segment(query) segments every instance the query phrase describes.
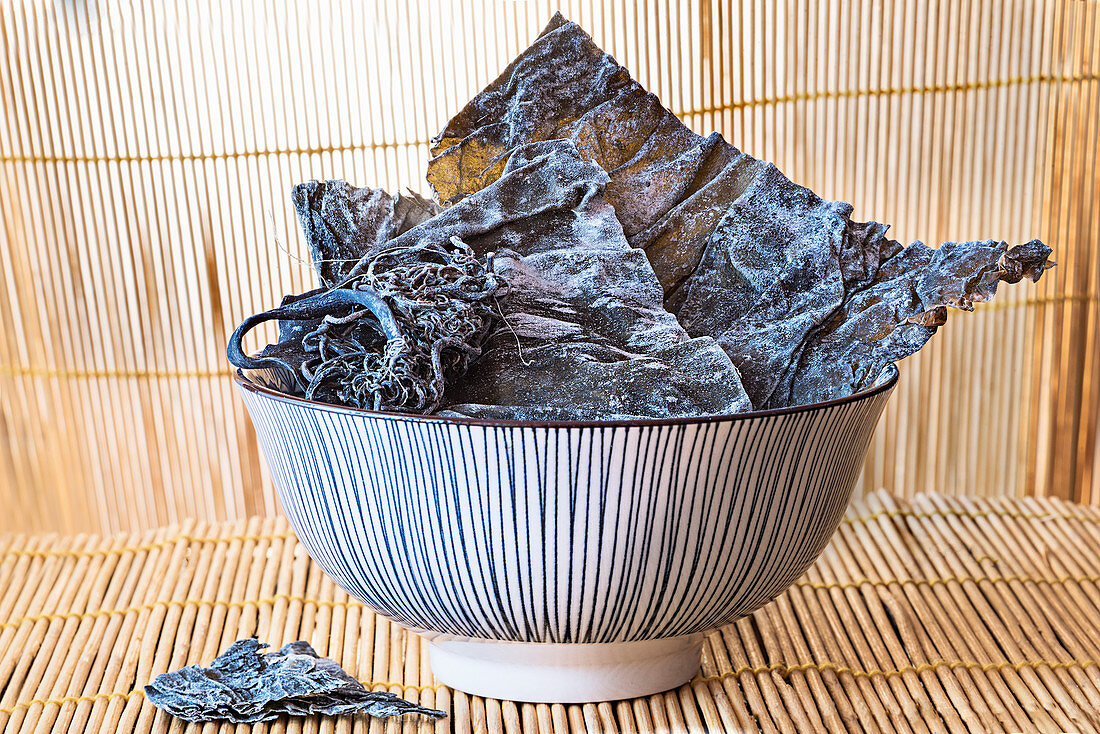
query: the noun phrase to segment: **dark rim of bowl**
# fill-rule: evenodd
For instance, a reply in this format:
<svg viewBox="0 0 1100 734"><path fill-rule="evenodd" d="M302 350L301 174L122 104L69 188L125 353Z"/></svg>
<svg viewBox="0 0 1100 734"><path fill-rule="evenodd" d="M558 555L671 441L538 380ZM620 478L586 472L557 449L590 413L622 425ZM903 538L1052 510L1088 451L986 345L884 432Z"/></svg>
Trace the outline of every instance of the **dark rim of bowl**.
<svg viewBox="0 0 1100 734"><path fill-rule="evenodd" d="M802 405L740 413L660 418L605 419L583 420L535 420L501 419L455 416L426 415L362 409L326 403L293 396L252 382L239 369L234 372L234 379L241 388L269 399L326 411L391 420L418 422L447 423L480 426L559 428L644 426L676 425L745 420L819 410L867 399L891 390L899 379L899 371L894 363L889 363L880 373L874 386L848 396Z"/></svg>

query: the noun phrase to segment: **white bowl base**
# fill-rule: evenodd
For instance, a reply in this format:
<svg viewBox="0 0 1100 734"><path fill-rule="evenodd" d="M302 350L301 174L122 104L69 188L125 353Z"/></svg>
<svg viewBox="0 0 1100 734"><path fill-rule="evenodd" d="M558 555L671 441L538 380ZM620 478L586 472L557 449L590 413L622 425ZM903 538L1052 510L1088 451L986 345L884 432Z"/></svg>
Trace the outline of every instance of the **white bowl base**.
<svg viewBox="0 0 1100 734"><path fill-rule="evenodd" d="M462 638L428 633L431 666L435 678L444 684L473 695L516 701L556 703L574 703L614 700L647 695L675 688L689 681L699 670L703 638L701 634L647 641L589 644L524 643Z"/></svg>

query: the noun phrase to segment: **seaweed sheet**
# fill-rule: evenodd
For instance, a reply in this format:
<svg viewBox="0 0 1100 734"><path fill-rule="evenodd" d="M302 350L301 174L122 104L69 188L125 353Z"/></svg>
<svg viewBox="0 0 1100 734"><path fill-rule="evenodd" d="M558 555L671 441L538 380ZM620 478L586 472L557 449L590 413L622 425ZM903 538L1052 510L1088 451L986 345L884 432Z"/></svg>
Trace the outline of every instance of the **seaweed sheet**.
<svg viewBox="0 0 1100 734"><path fill-rule="evenodd" d="M887 238L885 225L852 221L850 204L827 201L786 178L772 165L746 155L715 134L703 138L690 131L577 26L557 14L537 40L434 138L428 178L441 201L453 205L494 182L502 173L512 151L531 142L563 138L574 141L582 156L610 172L605 192L630 244L644 250L664 288L666 306L693 337L713 336L732 358L755 408L780 407L847 395L870 384L887 363L917 351L944 321L946 307L966 308L993 295L998 280L1039 279L1051 250L1036 240L1010 249L1004 242L949 243L936 251L917 243L907 248Z"/></svg>
<svg viewBox="0 0 1100 734"><path fill-rule="evenodd" d="M662 306L663 290L644 254L630 246L614 213L601 194L609 178L600 166L584 161L571 141L561 140L516 147L507 158L498 179L489 186L392 237L395 226L376 233L375 207L358 207L351 199L359 190L329 182L295 188L295 201L318 264L341 260L341 271L321 275L327 281L343 278L328 288L284 300L283 313L291 313L303 302L347 308L331 296L362 275L378 252L458 239L481 257L492 258L494 271L509 285L496 307L503 320L484 345L482 356L463 379L446 389L446 413L515 418L657 417L738 412L751 407L735 367L716 341L708 337L693 339ZM304 335L316 327L320 314L310 310L313 321L282 321L279 343L268 347L260 357L285 361L294 368L307 358L299 346ZM333 229L355 236L328 237ZM339 227L315 225L319 221L340 223ZM345 318L346 311L334 311L330 317Z"/></svg>
<svg viewBox="0 0 1100 734"><path fill-rule="evenodd" d="M478 251L495 251L494 269L509 285L500 303L503 322L486 341L483 357L447 396L453 402L444 413L522 419L578 419L675 416L740 412L751 407L731 360L710 337L693 339L662 306L663 290L645 255L628 244L614 212L600 192L608 177L598 166L584 163L571 142L561 140L517 149L503 170L501 178L481 193L495 201L556 198L531 188L531 158L537 166L576 171L576 199L571 206L547 210L521 226L507 225L466 240ZM469 199L451 208L463 209Z"/></svg>
<svg viewBox="0 0 1100 734"><path fill-rule="evenodd" d="M144 690L150 703L188 722L227 721L238 723L256 723L273 720L282 714L301 716L320 714L332 715L365 713L378 718L414 713L437 719L445 716L445 712L418 706L387 692L370 691L332 660L318 655L309 644L301 641L289 643L276 652L261 653L266 646L253 638L236 641L207 667L193 665L157 676Z"/></svg>

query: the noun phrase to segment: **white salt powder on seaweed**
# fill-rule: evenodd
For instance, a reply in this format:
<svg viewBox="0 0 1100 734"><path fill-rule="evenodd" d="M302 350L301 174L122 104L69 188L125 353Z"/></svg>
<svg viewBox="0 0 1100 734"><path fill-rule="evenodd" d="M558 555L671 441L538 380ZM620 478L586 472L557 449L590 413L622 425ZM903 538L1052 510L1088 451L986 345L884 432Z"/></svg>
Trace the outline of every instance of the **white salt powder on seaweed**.
<svg viewBox="0 0 1100 734"><path fill-rule="evenodd" d="M312 183L296 187L295 199L322 282L338 271L344 280L244 322L243 330L265 318L282 318L280 340L247 365L275 358L312 381L305 395L330 402L371 407L348 399L346 354L365 348L372 357L360 370L373 375L386 352L383 341L370 341L378 316L364 313L359 332L346 333L334 386L325 385L327 362L318 365L313 335L329 321L341 323L357 310L352 296L336 299L333 294L357 291L355 285L390 251L430 254L436 242L458 241L505 286L492 293L492 313L499 318L491 332L463 345L473 357L455 369L441 371L447 385L421 396L413 378L398 381L415 400L388 400L381 407L430 412L443 406L445 414L519 418L664 417L739 412L751 408L734 364L711 337L692 338L663 306L663 290L645 255L628 244L613 210L601 195L609 177L598 165L583 160L571 141L558 140L517 147L493 184L405 230L391 225L391 199L334 182ZM420 339L387 291L380 294L394 315L395 328L407 330L406 341ZM452 308L447 292L438 292L440 311ZM477 291L479 307L487 306L485 286ZM448 343L441 352L446 357L459 347ZM379 221L392 238L376 234ZM347 264L349 255L360 255L358 262ZM320 389L314 389L319 374L324 378ZM465 257L472 276L478 271ZM437 376L421 369L423 379Z"/></svg>
<svg viewBox="0 0 1100 734"><path fill-rule="evenodd" d="M508 293L499 300L504 321L487 340L482 358L449 393L446 413L524 419L578 419L681 416L740 412L751 408L735 367L715 341L708 337L692 338L662 306L663 290L644 253L629 246L613 210L601 193L608 176L598 166L583 161L571 141L560 140L516 150L503 170L501 178L481 193L494 190L493 199L506 202L533 195L539 201L551 193L531 189L531 165L576 171L577 199L573 207L547 210L518 227L506 225L467 240L479 252L496 251L494 269L508 284Z"/></svg>

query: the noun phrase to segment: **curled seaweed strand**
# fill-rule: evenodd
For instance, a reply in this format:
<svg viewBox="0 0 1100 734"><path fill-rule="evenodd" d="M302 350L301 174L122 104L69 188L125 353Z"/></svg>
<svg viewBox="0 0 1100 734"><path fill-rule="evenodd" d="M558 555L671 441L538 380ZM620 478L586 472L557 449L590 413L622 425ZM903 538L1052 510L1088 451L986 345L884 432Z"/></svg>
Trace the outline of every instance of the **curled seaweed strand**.
<svg viewBox="0 0 1100 734"><path fill-rule="evenodd" d="M493 254L480 258L464 243L454 236L445 243L399 244L384 248L360 261L361 266L334 288L287 301L280 307L246 319L230 341L230 360L239 367L279 366L291 370L307 398L364 408L432 413L440 407L449 380L465 371L482 354L481 345L497 321L493 303L507 288L503 279L493 271ZM256 325L274 319L282 321L280 342L271 353L248 358L240 348L241 337ZM284 356L289 354L300 358L296 365Z"/></svg>

